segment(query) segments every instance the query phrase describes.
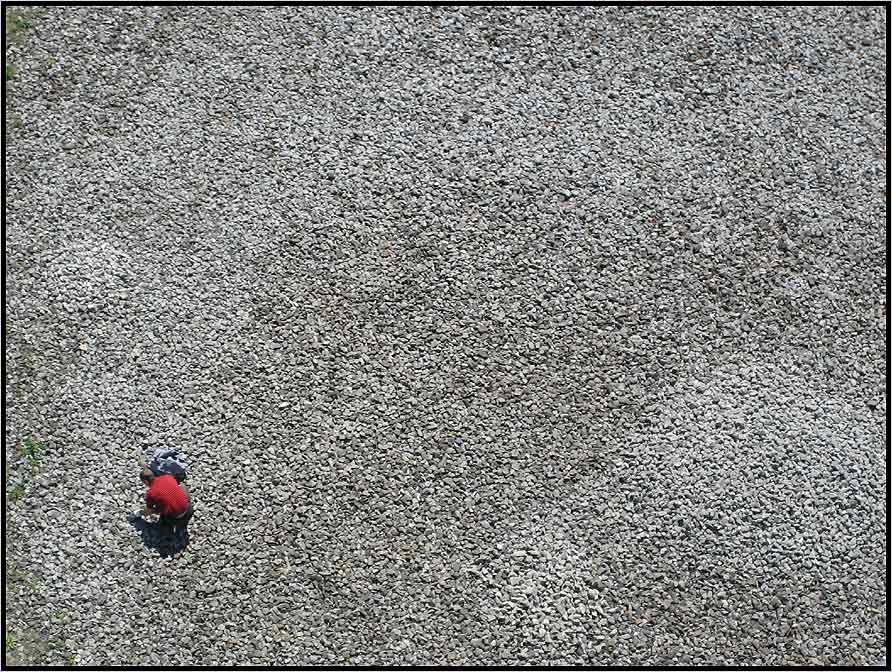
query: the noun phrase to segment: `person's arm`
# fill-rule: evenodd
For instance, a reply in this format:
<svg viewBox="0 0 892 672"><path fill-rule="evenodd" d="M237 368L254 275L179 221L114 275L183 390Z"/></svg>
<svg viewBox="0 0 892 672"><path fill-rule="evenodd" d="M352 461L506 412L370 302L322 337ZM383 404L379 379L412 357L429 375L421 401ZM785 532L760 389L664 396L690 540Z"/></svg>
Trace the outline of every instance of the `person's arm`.
<svg viewBox="0 0 892 672"><path fill-rule="evenodd" d="M145 505L145 511L144 516L147 517L154 514L161 514L158 508L153 501L149 500L146 496Z"/></svg>

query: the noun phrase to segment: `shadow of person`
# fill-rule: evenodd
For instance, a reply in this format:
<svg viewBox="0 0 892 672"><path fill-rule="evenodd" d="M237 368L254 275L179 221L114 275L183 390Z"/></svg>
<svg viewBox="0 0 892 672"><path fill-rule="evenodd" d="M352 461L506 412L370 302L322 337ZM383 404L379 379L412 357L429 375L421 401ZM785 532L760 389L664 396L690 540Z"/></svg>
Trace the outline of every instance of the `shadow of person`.
<svg viewBox="0 0 892 672"><path fill-rule="evenodd" d="M174 557L178 553L184 550L188 542L188 533L182 528L175 530L173 526L160 521L156 522L148 521L138 513L130 513L127 520L138 533L144 545L151 550L157 551L162 558Z"/></svg>

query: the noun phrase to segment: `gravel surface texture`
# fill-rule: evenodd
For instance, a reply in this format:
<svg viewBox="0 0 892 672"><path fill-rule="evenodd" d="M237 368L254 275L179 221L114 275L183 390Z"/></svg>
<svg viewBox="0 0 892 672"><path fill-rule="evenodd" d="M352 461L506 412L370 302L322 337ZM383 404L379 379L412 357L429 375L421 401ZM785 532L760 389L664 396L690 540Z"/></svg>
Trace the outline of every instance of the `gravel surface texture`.
<svg viewBox="0 0 892 672"><path fill-rule="evenodd" d="M886 7L739 7L586 8L18 7L25 22L7 48L5 306L7 656L82 665L401 664L883 665L886 642ZM174 560L162 556L153 526L131 516L142 502L136 462L157 446L180 446L195 461L188 481L197 504L188 548Z"/></svg>

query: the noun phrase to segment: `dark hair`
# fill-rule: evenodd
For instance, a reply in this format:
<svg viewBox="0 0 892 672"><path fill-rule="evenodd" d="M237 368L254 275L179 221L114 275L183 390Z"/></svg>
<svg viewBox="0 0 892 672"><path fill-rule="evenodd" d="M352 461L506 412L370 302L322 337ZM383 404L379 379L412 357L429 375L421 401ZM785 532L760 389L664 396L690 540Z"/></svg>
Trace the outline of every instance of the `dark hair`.
<svg viewBox="0 0 892 672"><path fill-rule="evenodd" d="M145 483L151 483L156 477L154 473L147 466L141 470L140 475L141 480Z"/></svg>

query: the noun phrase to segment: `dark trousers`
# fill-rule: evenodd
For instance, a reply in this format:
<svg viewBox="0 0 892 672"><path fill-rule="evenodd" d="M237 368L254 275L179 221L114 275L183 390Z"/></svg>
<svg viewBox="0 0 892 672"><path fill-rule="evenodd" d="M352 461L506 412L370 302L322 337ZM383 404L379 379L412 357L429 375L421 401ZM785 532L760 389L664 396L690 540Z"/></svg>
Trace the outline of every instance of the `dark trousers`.
<svg viewBox="0 0 892 672"><path fill-rule="evenodd" d="M194 513L194 509L191 503L190 503L186 511L182 515L177 517L174 516L160 515L160 522L166 525L176 528L186 528Z"/></svg>
<svg viewBox="0 0 892 672"><path fill-rule="evenodd" d="M176 537L178 532L182 530L184 534L184 541L183 548L188 542L188 524L194 514L194 510L191 499L191 495L181 483L180 485L186 493L189 501L189 504L185 512L179 516L160 515L160 523L164 526L168 527L173 537L173 542L176 546Z"/></svg>

